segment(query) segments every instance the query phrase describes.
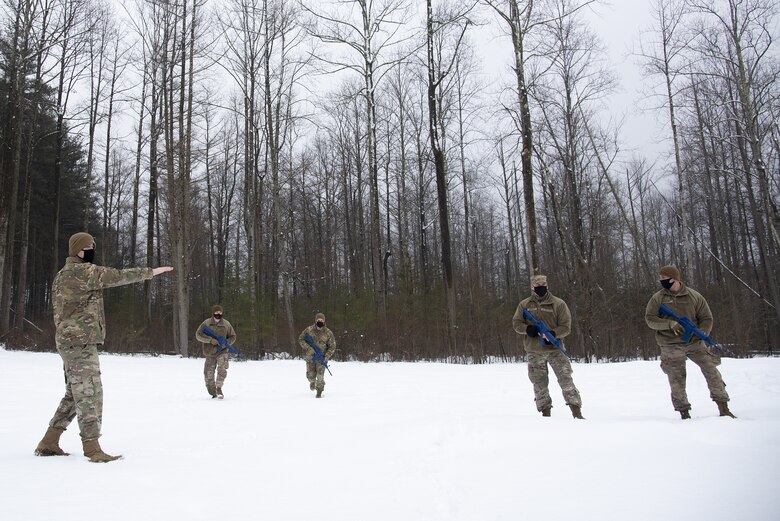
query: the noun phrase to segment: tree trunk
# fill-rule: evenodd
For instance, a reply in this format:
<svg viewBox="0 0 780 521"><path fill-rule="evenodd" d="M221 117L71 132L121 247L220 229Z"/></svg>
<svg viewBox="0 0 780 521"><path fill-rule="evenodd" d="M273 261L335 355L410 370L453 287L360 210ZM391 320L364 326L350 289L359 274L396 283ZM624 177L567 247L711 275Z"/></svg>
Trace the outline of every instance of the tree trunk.
<svg viewBox="0 0 780 521"><path fill-rule="evenodd" d="M434 159L437 191L441 243L442 261L445 296L445 304L447 315L447 325L448 345L451 353L456 350L456 342L457 336L455 332L457 325L453 270L452 266L447 174L445 156L439 137L440 127L437 93L439 82L436 75L433 44L434 33L433 22L432 0L427 0L427 61L428 77L427 94L429 118L429 132L431 148Z"/></svg>

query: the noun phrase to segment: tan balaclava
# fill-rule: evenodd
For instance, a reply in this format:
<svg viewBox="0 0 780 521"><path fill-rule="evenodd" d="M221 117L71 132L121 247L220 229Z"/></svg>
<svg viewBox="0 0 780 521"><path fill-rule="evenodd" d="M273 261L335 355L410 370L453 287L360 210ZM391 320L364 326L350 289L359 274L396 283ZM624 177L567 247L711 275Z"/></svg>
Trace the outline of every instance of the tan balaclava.
<svg viewBox="0 0 780 521"><path fill-rule="evenodd" d="M95 242L93 237L89 234L85 232L79 232L72 235L69 240L69 256L74 257L78 256L79 252L88 247L94 245Z"/></svg>

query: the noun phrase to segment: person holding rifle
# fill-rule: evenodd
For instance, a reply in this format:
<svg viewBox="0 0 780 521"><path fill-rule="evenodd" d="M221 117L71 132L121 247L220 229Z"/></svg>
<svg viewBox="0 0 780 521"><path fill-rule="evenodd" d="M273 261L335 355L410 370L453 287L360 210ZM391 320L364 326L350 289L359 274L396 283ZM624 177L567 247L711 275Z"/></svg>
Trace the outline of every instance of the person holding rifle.
<svg viewBox="0 0 780 521"><path fill-rule="evenodd" d="M222 387L226 378L229 365L228 348L220 346L217 339L204 333L203 329L207 327L212 331L226 340L228 344L234 344L236 337L236 333L230 322L223 318L223 307L215 304L212 308L212 315L201 323L196 332L196 338L202 345L202 350L205 357L204 370L205 385L209 394L212 398L224 399Z"/></svg>
<svg viewBox="0 0 780 521"><path fill-rule="evenodd" d="M649 328L655 331L655 338L661 352L661 369L667 375L671 390L671 398L674 409L679 412L682 419L690 419L691 404L688 400L686 390L686 360L689 359L699 366L706 380L712 400L716 402L720 416L736 418L728 408L729 396L725 389L726 385L717 367L722 361L716 345L707 346L703 340L696 335L686 334L685 326L661 310L662 305L679 317L687 317L704 335L709 335L713 325L713 316L706 300L702 295L682 282L680 272L675 265L666 265L659 269L659 282L662 288L653 295L646 306L645 320Z"/></svg>
<svg viewBox="0 0 780 521"><path fill-rule="evenodd" d="M317 313L315 316L315 323L305 328L299 336L298 342L303 352L303 357L306 361L306 376L309 383L309 387L312 391L316 390L316 398L321 398L325 387L324 374L327 367L327 363L332 357L336 349L336 344L335 337L331 330L325 326L326 321L324 313ZM315 348L309 342L315 343L325 361L317 361Z"/></svg>
<svg viewBox="0 0 780 521"><path fill-rule="evenodd" d="M527 354L528 376L533 385L537 410L545 417L551 416L552 401L549 391L548 365L552 367L562 391L565 401L575 419L584 419L581 411L582 403L580 394L574 383L572 376L573 370L563 345L563 338L571 333L571 314L566 302L549 292L547 277L543 275L534 275L531 279L531 296L521 301L513 317L513 329L523 337L523 344ZM532 318L542 322L550 332L542 333Z"/></svg>

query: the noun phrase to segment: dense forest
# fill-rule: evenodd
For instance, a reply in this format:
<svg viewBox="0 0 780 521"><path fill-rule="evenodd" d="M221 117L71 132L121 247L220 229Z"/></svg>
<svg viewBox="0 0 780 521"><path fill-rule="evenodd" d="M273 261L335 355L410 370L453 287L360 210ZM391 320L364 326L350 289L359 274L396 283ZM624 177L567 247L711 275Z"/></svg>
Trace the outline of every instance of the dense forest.
<svg viewBox="0 0 780 521"><path fill-rule="evenodd" d="M780 343L780 90L777 39L779 0L651 0L652 23L637 39L630 63L643 71L656 115L666 122L668 155L655 158L625 147L620 120L610 113L610 100L621 81L592 22L606 6L594 0L321 0L129 0L122 5L104 0L0 0L0 343L24 349L54 349L50 287L66 256L69 235L86 230L96 238L96 263L116 267L172 265L176 271L146 284L107 290L108 352L199 354L193 331L218 302L238 332L237 346L247 358L298 356L297 336L318 311L326 314L339 344L337 359L483 362L524 356L510 320L534 273L547 274L552 293L567 300L575 323L566 348L580 361L614 361L657 356L653 336L644 323L644 306L658 287L658 267L672 262L681 268L684 280L706 296L716 318L713 336L737 357L772 352ZM507 56L499 68L492 65L495 56ZM484 43L485 33L503 35Z"/></svg>

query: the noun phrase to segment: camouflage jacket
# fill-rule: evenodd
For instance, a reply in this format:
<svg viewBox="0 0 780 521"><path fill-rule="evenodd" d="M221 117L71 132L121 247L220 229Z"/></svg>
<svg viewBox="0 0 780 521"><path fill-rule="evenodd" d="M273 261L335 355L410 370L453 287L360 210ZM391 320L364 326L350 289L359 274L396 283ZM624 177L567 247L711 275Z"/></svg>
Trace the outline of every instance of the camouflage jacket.
<svg viewBox="0 0 780 521"><path fill-rule="evenodd" d="M542 353L557 349L552 345L542 345L537 337L533 338L526 335L526 327L534 323L523 318L523 309L527 308L537 319L542 320L561 342L564 346L563 338L570 334L572 321L570 310L564 301L548 292L543 298L533 295L521 301L513 317L513 329L522 336L525 351L529 353Z"/></svg>
<svg viewBox="0 0 780 521"><path fill-rule="evenodd" d="M202 345L202 349L204 356L214 356L229 352L225 349L218 351L218 346L211 343L212 338L202 332L204 327L208 327L217 334L225 338L229 344L233 345L237 337L235 330L230 322L223 318L217 323L212 316L202 322L196 331L196 338Z"/></svg>
<svg viewBox="0 0 780 521"><path fill-rule="evenodd" d="M645 313L645 320L648 326L655 331L655 338L658 346L680 346L694 344L700 340L695 336L691 336L689 342L684 342L681 336L676 335L669 325L674 319L659 316L659 308L662 303L679 316L685 316L692 320L697 327L707 334L711 332L713 325L713 317L707 301L699 292L682 283L680 290L676 293L663 289L655 293L648 302Z"/></svg>
<svg viewBox="0 0 780 521"><path fill-rule="evenodd" d="M121 286L153 278L152 268L144 268L116 269L88 263L77 257L68 257L63 268L56 275L52 285L54 320L56 331L55 342L60 345L101 344L105 341L105 319L103 295L103 288Z"/></svg>
<svg viewBox="0 0 780 521"><path fill-rule="evenodd" d="M305 335L310 335L316 344L322 351L327 361L331 359L336 349L336 344L335 337L331 330L327 327L317 328L316 325L309 325L299 336L298 343L303 351L303 355L306 360L311 360L311 357L315 354L313 348L309 346L304 339Z"/></svg>

